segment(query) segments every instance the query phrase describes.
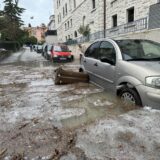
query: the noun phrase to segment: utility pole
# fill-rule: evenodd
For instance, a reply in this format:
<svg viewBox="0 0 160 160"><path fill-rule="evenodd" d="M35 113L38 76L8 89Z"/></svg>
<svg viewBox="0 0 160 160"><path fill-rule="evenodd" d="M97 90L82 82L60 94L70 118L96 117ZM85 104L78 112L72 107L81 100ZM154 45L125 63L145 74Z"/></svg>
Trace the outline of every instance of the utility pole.
<svg viewBox="0 0 160 160"><path fill-rule="evenodd" d="M106 0L104 0L104 39L106 36Z"/></svg>

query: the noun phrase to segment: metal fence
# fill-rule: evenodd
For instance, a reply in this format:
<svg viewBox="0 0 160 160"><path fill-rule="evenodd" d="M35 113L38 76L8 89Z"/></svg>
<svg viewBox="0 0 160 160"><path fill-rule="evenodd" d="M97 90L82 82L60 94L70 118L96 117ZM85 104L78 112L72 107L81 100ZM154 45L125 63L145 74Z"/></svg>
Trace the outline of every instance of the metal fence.
<svg viewBox="0 0 160 160"><path fill-rule="evenodd" d="M140 19L133 22L132 22L125 24L112 28L105 30L105 31L100 31L93 33L86 37L82 37L84 36L74 39L76 40L71 40L65 43L68 44L73 44L87 42L91 41L95 41L97 39L104 38L104 32L105 32L105 38L109 38L117 36L124 34L140 31L144 30L148 28L148 18L146 17L141 19Z"/></svg>

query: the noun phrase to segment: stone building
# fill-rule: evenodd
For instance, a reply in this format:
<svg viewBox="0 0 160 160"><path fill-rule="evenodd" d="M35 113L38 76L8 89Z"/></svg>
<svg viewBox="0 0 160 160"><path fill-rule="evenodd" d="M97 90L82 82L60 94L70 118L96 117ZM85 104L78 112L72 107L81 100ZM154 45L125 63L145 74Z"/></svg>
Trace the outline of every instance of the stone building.
<svg viewBox="0 0 160 160"><path fill-rule="evenodd" d="M49 18L50 22L49 20L48 27L48 29L45 33L45 42L49 44L57 43L58 42L57 39L57 33L55 21L55 15L51 15Z"/></svg>
<svg viewBox="0 0 160 160"><path fill-rule="evenodd" d="M48 30L56 30L55 19L55 15L52 15L49 17Z"/></svg>
<svg viewBox="0 0 160 160"><path fill-rule="evenodd" d="M132 32L140 32L144 30L149 29L160 28L160 5L159 0L54 0L55 4L54 3L55 9L55 19L58 37L58 41L64 42L70 39L77 39L82 36L78 32L80 25L89 25L90 29L91 29L90 34L90 39L93 39L107 37L112 37L116 35L125 34Z"/></svg>
<svg viewBox="0 0 160 160"><path fill-rule="evenodd" d="M45 25L41 25L39 28L39 26L35 27L24 27L24 31L25 29L29 34L30 38L32 36L36 38L37 38L38 42L40 43L44 41L45 39L45 32L47 31L47 27Z"/></svg>

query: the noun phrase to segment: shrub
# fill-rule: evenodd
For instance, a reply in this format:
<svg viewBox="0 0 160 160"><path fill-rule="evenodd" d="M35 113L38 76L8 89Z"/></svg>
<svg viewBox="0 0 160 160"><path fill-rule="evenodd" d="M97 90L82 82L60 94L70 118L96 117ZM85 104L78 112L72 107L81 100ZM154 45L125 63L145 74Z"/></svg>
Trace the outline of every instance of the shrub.
<svg viewBox="0 0 160 160"><path fill-rule="evenodd" d="M20 49L20 44L18 42L14 41L0 41L0 48L5 48L3 49L9 50L16 51Z"/></svg>

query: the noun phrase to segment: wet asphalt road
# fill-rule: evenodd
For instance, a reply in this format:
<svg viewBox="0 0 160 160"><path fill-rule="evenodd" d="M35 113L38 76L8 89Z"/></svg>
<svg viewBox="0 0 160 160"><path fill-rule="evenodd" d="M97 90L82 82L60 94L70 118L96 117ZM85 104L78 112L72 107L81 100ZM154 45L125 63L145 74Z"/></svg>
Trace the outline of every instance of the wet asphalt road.
<svg viewBox="0 0 160 160"><path fill-rule="evenodd" d="M128 106L123 106L119 100L93 85L85 83L79 83L70 85L54 86L54 70L61 65L66 69L70 69L78 71L79 65L77 60L71 63L59 64L53 64L45 59L39 54L30 51L26 48L19 52L14 54L0 63L0 159L36 159L42 159L81 160L85 159L102 160L144 160L159 160L160 154L160 112L150 108L138 109Z"/></svg>

